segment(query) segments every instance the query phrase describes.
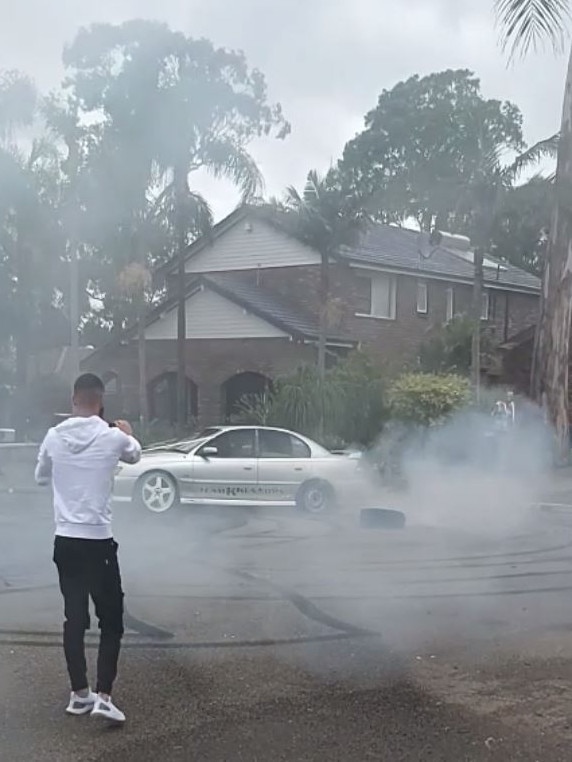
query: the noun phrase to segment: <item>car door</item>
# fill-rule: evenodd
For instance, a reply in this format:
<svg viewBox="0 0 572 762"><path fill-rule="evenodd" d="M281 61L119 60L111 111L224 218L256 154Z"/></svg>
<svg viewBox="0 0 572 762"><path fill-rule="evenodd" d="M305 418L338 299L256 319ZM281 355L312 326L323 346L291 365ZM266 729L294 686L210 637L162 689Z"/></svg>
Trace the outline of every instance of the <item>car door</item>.
<svg viewBox="0 0 572 762"><path fill-rule="evenodd" d="M199 448L193 456L193 478L189 488L190 495L194 502L249 504L256 498L257 476L257 463L255 455L255 429L244 428L225 431Z"/></svg>
<svg viewBox="0 0 572 762"><path fill-rule="evenodd" d="M300 485L311 476L311 449L302 439L288 432L278 430L261 428L258 432L258 478L259 500L268 502L291 503L295 501Z"/></svg>

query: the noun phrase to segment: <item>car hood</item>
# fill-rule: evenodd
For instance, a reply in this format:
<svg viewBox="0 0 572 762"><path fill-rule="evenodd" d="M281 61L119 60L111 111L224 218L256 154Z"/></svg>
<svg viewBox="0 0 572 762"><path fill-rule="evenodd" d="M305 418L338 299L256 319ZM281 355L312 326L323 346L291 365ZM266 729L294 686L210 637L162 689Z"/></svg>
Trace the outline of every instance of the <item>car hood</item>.
<svg viewBox="0 0 572 762"><path fill-rule="evenodd" d="M184 459L187 455L185 453L169 450L156 450L142 451L141 460L157 459L178 460Z"/></svg>

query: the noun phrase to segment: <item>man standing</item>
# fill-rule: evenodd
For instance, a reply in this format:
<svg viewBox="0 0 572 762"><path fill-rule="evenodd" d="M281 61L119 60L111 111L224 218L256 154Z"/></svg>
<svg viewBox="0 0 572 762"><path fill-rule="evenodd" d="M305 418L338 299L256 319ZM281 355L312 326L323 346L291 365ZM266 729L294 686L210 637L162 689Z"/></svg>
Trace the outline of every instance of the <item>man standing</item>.
<svg viewBox="0 0 572 762"><path fill-rule="evenodd" d="M66 712L73 715L91 714L114 723L124 723L125 715L112 703L111 694L116 674L123 628L123 594L117 555L118 544L113 539L111 524L111 497L114 475L118 462L135 463L141 458L141 447L127 422L118 420L112 427L102 419L104 385L99 377L88 373L76 379L73 392L73 416L49 430L40 448L35 475L38 484L52 483L56 528L53 559L57 567L65 611L64 636L64 649L72 692ZM96 693L92 692L88 684L84 642L85 632L90 627L89 606L90 596L94 603L100 630Z"/></svg>

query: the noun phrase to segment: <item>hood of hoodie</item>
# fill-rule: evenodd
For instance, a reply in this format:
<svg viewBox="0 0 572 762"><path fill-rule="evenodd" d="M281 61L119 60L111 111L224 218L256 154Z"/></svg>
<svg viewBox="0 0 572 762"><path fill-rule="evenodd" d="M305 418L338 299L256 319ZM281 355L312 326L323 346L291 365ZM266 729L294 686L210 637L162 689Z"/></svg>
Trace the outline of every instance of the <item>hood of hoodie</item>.
<svg viewBox="0 0 572 762"><path fill-rule="evenodd" d="M72 417L64 421L55 427L54 432L65 444L72 453L76 454L88 449L101 433L109 428L107 423L98 416L92 416L90 417Z"/></svg>

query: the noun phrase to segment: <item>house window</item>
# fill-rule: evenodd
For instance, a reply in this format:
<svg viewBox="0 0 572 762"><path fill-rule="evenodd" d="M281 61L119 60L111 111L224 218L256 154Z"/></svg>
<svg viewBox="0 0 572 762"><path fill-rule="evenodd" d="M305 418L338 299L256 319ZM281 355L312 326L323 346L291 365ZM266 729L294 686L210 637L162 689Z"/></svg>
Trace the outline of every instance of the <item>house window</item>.
<svg viewBox="0 0 572 762"><path fill-rule="evenodd" d="M455 293L452 288L448 288L445 294L447 302L446 311L446 319L449 324L455 316Z"/></svg>
<svg viewBox="0 0 572 762"><path fill-rule="evenodd" d="M360 276L356 279L357 283L357 304L356 315L363 317L371 317L394 320L396 316L396 279L390 276L376 275L372 277L364 277Z"/></svg>
<svg viewBox="0 0 572 762"><path fill-rule="evenodd" d="M490 294L486 291L482 293L481 316L481 320L485 321L489 320L490 314Z"/></svg>
<svg viewBox="0 0 572 762"><path fill-rule="evenodd" d="M453 321L454 313L454 289L451 287L446 289L446 318L447 322Z"/></svg>
<svg viewBox="0 0 572 762"><path fill-rule="evenodd" d="M428 295L427 284L423 282L417 282L417 302L416 309L418 314L422 314L426 315L428 312Z"/></svg>

